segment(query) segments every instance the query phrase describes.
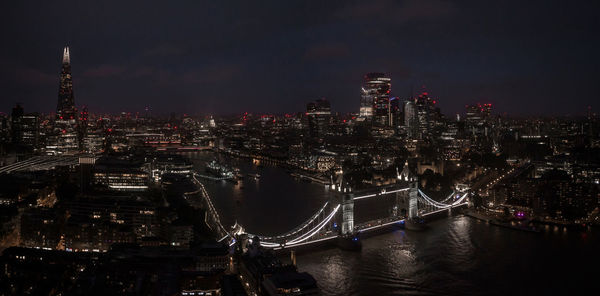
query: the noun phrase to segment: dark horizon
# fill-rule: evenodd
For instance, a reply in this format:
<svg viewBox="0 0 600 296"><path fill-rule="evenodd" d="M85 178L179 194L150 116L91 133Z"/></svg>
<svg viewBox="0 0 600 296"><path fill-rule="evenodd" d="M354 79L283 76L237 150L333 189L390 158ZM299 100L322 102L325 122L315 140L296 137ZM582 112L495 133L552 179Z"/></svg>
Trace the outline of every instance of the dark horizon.
<svg viewBox="0 0 600 296"><path fill-rule="evenodd" d="M494 104L494 112L512 115L586 115L588 106L595 110L600 88L597 82L600 60L597 55L600 45L593 38L598 30L597 3L589 1L571 4L540 2L469 3L446 1L393 1L320 3L314 2L277 2L259 7L243 2L235 4L193 2L185 8L175 4L149 3L110 3L84 4L67 1L60 4L42 2L33 9L21 2L2 3L5 40L17 41L1 49L0 79L4 94L0 110L8 114L16 102L22 103L26 112L54 112L56 108L62 49L69 44L71 51L75 103L77 107L86 105L92 113L142 112L147 105L155 113L219 114L252 113L288 113L305 111L305 104L319 98L328 98L334 111L345 113L358 111L362 76L369 72L386 72L392 79L392 95L402 98L418 93L422 85L437 99L444 114L464 113L464 105L478 102Z"/></svg>

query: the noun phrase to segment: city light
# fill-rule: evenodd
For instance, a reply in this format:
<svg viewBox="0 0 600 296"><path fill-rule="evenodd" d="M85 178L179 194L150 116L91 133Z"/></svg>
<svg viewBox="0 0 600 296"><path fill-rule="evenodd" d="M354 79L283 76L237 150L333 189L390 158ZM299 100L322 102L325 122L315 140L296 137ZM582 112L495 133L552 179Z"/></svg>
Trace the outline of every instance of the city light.
<svg viewBox="0 0 600 296"><path fill-rule="evenodd" d="M588 294L595 289L595 274L584 269L593 265L600 246L600 118L597 109L598 78L597 2L535 3L523 2L469 5L455 1L358 1L321 3L280 1L276 4L227 1L137 5L107 0L100 5L84 2L73 5L8 1L4 4L3 97L0 118L0 295L144 294L169 295L261 295L515 294Z"/></svg>

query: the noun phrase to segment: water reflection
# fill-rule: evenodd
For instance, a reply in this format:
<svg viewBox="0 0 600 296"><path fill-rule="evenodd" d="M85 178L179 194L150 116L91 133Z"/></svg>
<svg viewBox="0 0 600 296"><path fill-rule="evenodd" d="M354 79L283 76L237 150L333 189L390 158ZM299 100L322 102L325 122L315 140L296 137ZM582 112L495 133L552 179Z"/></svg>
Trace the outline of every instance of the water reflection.
<svg viewBox="0 0 600 296"><path fill-rule="evenodd" d="M404 231L400 230L364 239L362 252L348 252L333 248L297 254L298 270L310 272L317 280L324 295L475 295L554 294L568 286L568 294L577 294L576 290L591 287L596 281L594 272L585 272L586 267L598 267L600 243L597 231L581 233L573 230L565 231L562 227L548 226L543 234L528 233L499 227L461 216L453 216L429 223L429 228L424 232ZM249 160L230 160L245 173L260 171L261 177L259 183L247 177L236 185L229 182L209 183L207 187L226 225L230 225L237 220L250 232L273 234L284 232L301 223L318 209L327 197L327 192L322 185L298 182L280 169L266 166L259 168ZM195 155L199 167L204 159L212 159L206 155Z"/></svg>
<svg viewBox="0 0 600 296"><path fill-rule="evenodd" d="M237 183L222 181L216 182L204 181L206 188L213 199L213 203L219 212L224 225L232 225L236 222L241 223L248 232L266 235L273 235L285 232L300 224L312 215L323 203L327 198L327 192L324 186L310 183L298 182L283 169L263 164L259 167L260 162L253 163L248 159L234 159L222 158L221 161L240 169L241 178ZM204 171L205 163L215 158L213 152L195 152L186 154L194 163L197 170ZM254 178L248 174L260 174L260 178Z"/></svg>

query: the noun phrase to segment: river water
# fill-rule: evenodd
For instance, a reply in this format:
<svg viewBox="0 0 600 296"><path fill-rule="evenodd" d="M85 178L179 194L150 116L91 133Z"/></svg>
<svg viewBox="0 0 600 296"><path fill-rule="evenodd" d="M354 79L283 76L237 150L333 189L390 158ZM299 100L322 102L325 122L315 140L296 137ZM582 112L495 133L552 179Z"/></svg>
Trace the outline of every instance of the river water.
<svg viewBox="0 0 600 296"><path fill-rule="evenodd" d="M300 253L297 257L298 270L311 273L316 278L323 295L552 295L597 294L600 271L600 234L597 230L577 231L549 228L541 233L530 233L498 227L460 215L440 219L429 223L427 230L421 232L398 230L364 239L362 252L352 252L331 248ZM321 185L296 181L282 169L270 166L258 167L249 160L222 159L246 173L260 172L261 178L257 180L247 177L237 184L229 182L204 182L221 216L224 225L231 225L236 222L242 224L248 232L267 235L282 233L301 223L317 210L327 198L327 190ZM203 163L215 157L211 152L186 153L203 171Z"/></svg>

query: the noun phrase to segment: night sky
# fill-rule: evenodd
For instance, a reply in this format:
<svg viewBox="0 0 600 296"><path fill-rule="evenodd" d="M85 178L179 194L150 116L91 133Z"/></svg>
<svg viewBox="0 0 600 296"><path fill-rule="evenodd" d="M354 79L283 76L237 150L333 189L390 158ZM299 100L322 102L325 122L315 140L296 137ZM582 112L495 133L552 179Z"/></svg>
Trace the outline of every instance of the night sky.
<svg viewBox="0 0 600 296"><path fill-rule="evenodd" d="M0 8L2 39L0 62L1 111L8 114L16 102L22 102L26 112L53 112L56 107L62 47L70 45L76 106L88 105L90 112L142 111L146 105L155 113L184 112L191 114L249 112L279 113L303 111L308 101L324 97L331 101L333 110L341 112L358 111L362 75L368 72L386 72L392 77L392 95L405 98L425 86L446 114L462 113L466 103L492 102L496 111L517 114L583 114L590 104L595 111L600 107L600 33L598 1L449 1L427 0L387 1L247 1L123 1L2 1Z"/></svg>

